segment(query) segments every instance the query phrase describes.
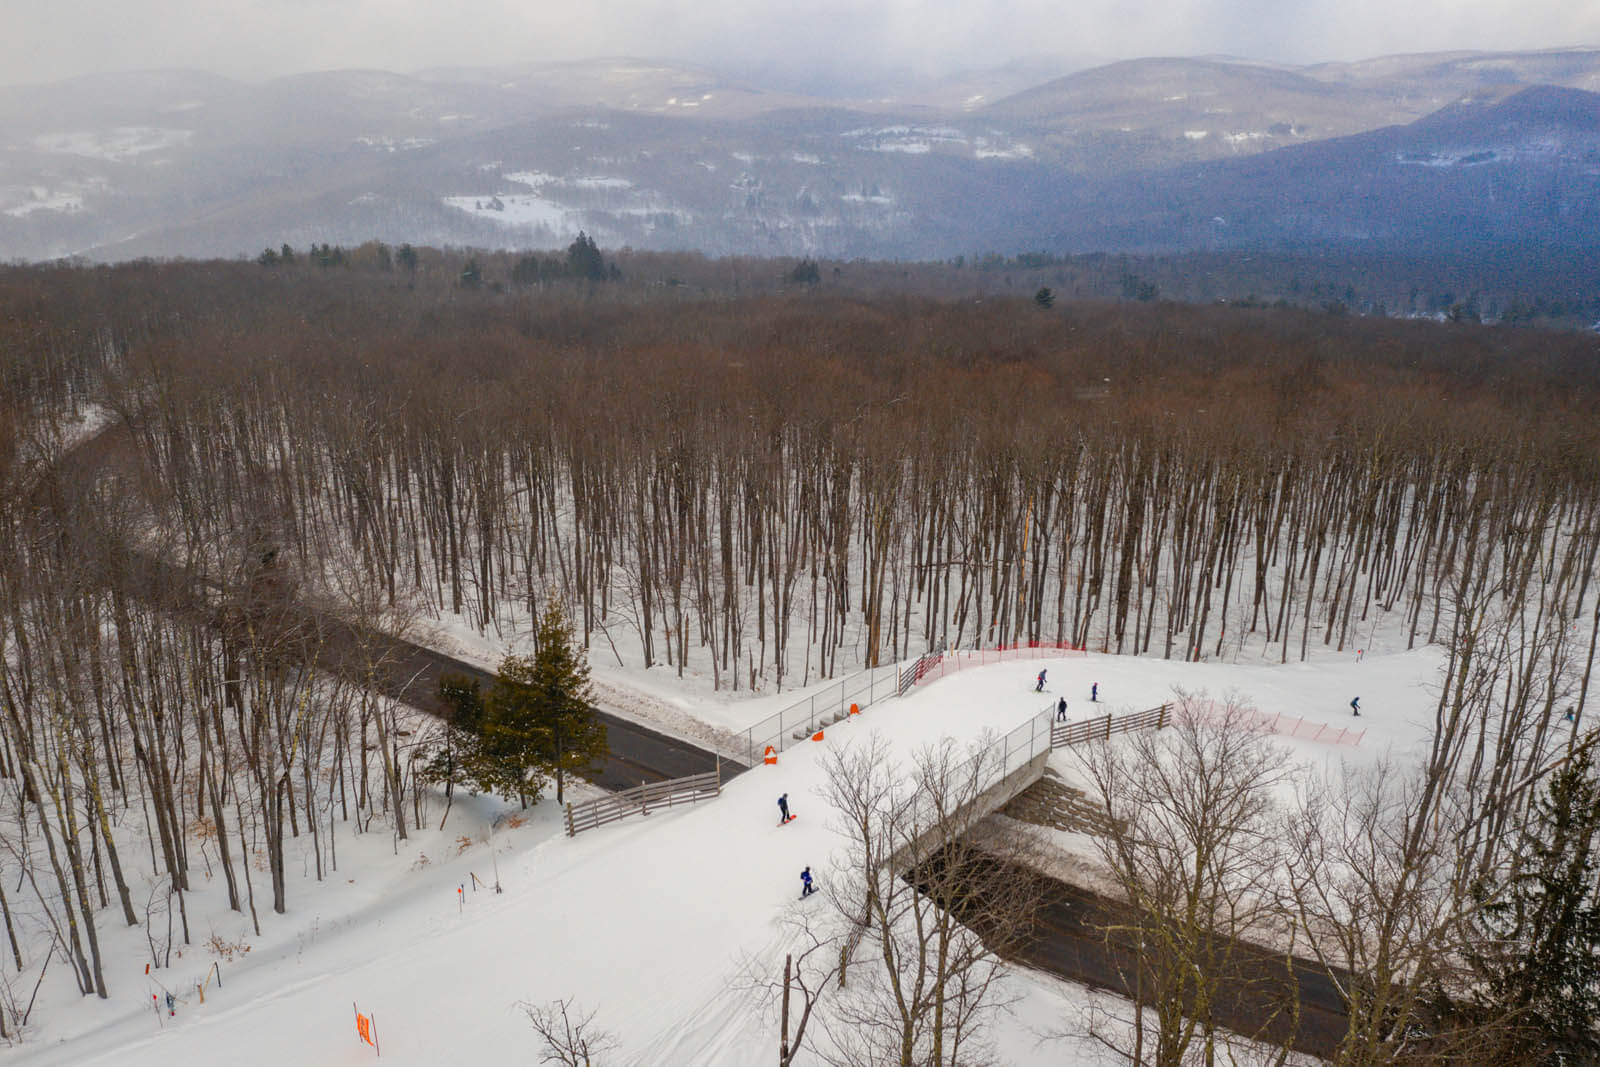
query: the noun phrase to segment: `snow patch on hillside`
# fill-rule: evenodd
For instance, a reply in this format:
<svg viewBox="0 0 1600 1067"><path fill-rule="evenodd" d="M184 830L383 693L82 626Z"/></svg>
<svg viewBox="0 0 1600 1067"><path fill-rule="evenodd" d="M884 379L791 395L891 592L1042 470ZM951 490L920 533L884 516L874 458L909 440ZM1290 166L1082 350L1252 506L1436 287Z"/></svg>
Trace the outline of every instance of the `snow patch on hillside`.
<svg viewBox="0 0 1600 1067"><path fill-rule="evenodd" d="M360 136L355 139L355 143L379 151L391 153L399 151L412 151L435 144L434 138L412 137L398 139L381 136Z"/></svg>
<svg viewBox="0 0 1600 1067"><path fill-rule="evenodd" d="M499 195L485 196L457 196L440 198L446 206L484 220L507 226L543 227L560 232L577 232L576 212L560 204L537 195Z"/></svg>
<svg viewBox="0 0 1600 1067"><path fill-rule="evenodd" d="M193 130L138 126L129 126L99 131L72 131L44 134L32 138L32 146L41 151L118 162L123 162L148 153L189 144L193 137Z"/></svg>
<svg viewBox="0 0 1600 1067"><path fill-rule="evenodd" d="M0 212L8 216L20 218L42 211L69 214L84 210L88 196L106 191L110 184L103 178L96 177L85 180L68 182L59 186L39 185L13 186L0 186Z"/></svg>

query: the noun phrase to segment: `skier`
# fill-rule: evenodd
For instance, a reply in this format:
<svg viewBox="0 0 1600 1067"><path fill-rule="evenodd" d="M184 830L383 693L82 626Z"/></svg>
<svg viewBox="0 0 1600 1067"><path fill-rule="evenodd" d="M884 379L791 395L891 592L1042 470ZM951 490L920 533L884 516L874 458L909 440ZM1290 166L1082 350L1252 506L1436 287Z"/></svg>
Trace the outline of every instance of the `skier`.
<svg viewBox="0 0 1600 1067"><path fill-rule="evenodd" d="M789 812L787 801L787 794L785 793L779 797L777 803L780 809L781 818L780 825L784 824L792 818Z"/></svg>
<svg viewBox="0 0 1600 1067"><path fill-rule="evenodd" d="M1067 702L1063 696L1058 702L1057 709L1056 721L1066 721Z"/></svg>
<svg viewBox="0 0 1600 1067"><path fill-rule="evenodd" d="M1042 692L1046 681L1046 670L1041 669L1037 677L1036 692Z"/></svg>
<svg viewBox="0 0 1600 1067"><path fill-rule="evenodd" d="M815 891L813 881L809 866L807 866L802 872L800 876L803 884L801 899Z"/></svg>
<svg viewBox="0 0 1600 1067"><path fill-rule="evenodd" d="M1096 682L1091 684L1091 702L1097 702L1098 690L1098 683Z"/></svg>
<svg viewBox="0 0 1600 1067"><path fill-rule="evenodd" d="M1354 716L1359 717L1360 715L1359 702L1359 697L1354 697L1350 703Z"/></svg>
<svg viewBox="0 0 1600 1067"><path fill-rule="evenodd" d="M1565 711L1564 719L1566 722L1575 723L1575 707L1570 707Z"/></svg>

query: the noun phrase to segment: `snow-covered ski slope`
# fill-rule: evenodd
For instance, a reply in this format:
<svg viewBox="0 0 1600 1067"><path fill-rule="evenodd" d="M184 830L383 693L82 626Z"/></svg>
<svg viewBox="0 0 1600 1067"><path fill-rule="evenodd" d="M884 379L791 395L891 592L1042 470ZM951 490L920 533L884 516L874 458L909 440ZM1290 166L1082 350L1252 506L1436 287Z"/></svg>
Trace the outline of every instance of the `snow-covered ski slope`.
<svg viewBox="0 0 1600 1067"><path fill-rule="evenodd" d="M1295 758L1321 766L1409 753L1428 733L1439 652L1423 650L1358 658L1354 654L1289 666L1227 666L1091 655L970 669L885 702L783 754L777 767L758 767L732 781L716 801L633 819L567 840L554 802L539 804L524 827L496 829L490 845L480 840L499 804L459 798L443 832L425 831L397 849L386 832L340 844L340 868L325 884L295 884L288 920L273 918L263 939L249 936L248 920L227 911L215 884L189 898L194 946L157 976L183 998L175 1018L152 1010L143 946L108 928L110 1002L86 998L42 1021L11 1059L26 1064L358 1064L373 1061L373 1051L357 1040L352 1004L375 1017L385 1065L534 1062L537 1039L517 1003L571 997L619 1040L620 1050L603 1063L740 1067L772 1059L778 1022L748 989L752 969L770 981L781 974L788 918L798 908L827 906L822 894L799 902L799 871L809 864L825 889L842 847L822 800L819 755L827 746L856 744L875 731L891 741L899 758L946 736L970 742L1009 730L1066 695L1071 718L1149 707L1173 698L1173 687L1246 697L1261 709L1347 725L1350 697L1360 695L1367 735L1358 747L1285 740ZM1021 971L1007 981L1016 999L995 1029L999 1061L1021 1067L1095 1061L1093 1044L1070 1037L1091 994L1068 984ZM215 957L201 945L213 932L252 943L252 951L227 962L201 1005L192 986ZM786 791L797 822L779 827L776 798ZM496 861L504 893L473 889L470 874L491 882ZM1038 668L1050 671L1045 695L1033 692ZM1101 703L1087 701L1092 682L1099 682Z"/></svg>

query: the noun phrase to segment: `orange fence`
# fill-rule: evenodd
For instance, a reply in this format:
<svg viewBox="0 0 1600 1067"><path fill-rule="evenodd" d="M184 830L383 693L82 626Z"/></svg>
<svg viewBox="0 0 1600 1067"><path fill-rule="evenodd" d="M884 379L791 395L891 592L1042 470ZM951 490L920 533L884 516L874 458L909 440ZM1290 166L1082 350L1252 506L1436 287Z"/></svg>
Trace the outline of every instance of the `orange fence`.
<svg viewBox="0 0 1600 1067"><path fill-rule="evenodd" d="M957 650L942 654L929 653L918 660L902 674L901 687L902 694L915 685L920 685L969 668L1009 662L1060 658L1067 655L1086 655L1085 649L1066 642L1030 642L1026 644L979 650Z"/></svg>

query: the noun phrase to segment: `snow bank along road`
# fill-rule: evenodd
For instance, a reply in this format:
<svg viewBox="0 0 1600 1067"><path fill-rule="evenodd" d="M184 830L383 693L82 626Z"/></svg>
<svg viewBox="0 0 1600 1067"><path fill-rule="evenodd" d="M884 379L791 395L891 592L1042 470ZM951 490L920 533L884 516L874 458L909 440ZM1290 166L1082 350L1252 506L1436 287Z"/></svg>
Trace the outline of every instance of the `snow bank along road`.
<svg viewBox="0 0 1600 1067"><path fill-rule="evenodd" d="M364 677L368 663L381 663L389 694L435 716L443 711L437 696L439 676L452 671L478 680L487 690L494 675L457 659L399 638L367 634L368 647L363 651L355 627L335 614L282 598L272 585L271 564L265 561L255 576L264 588L253 588L245 595L249 601L264 593L261 605L279 616L274 621L282 630L316 634L319 659L357 681ZM609 754L599 767L586 776L598 786L614 791L717 769L718 756L692 744L595 709L596 716L606 723ZM127 562L144 580L132 587L146 589L149 599L168 611L220 614L187 570L146 553L134 552ZM57 462L62 471L87 477L94 469L126 459L125 431L113 424L79 443ZM721 765L724 781L746 769L743 765L723 758Z"/></svg>

